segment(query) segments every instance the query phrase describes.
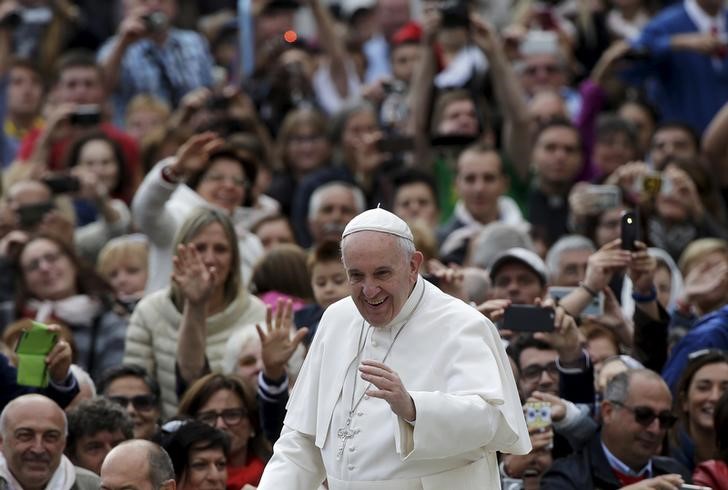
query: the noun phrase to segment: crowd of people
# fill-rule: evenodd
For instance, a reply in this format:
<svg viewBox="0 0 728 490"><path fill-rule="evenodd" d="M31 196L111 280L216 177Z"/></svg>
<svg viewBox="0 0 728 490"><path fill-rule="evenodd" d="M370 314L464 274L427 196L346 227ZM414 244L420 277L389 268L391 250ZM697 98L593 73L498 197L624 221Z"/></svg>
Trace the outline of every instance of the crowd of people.
<svg viewBox="0 0 728 490"><path fill-rule="evenodd" d="M292 428L285 408L309 351L316 352L318 326L327 308L352 294L356 281L342 262L341 238L347 224L365 210L381 207L405 220L421 253L418 275L496 324L508 357L530 435L529 454L497 454L502 489L679 489L683 482L728 490L728 9L719 0L622 0L613 2L432 0L199 0L0 0L0 177L0 488L35 489L135 488L234 489L258 485L278 439ZM49 382L45 389L19 385L17 344L34 321L48 324L59 340L46 358ZM549 330L510 316L548 310Z"/></svg>

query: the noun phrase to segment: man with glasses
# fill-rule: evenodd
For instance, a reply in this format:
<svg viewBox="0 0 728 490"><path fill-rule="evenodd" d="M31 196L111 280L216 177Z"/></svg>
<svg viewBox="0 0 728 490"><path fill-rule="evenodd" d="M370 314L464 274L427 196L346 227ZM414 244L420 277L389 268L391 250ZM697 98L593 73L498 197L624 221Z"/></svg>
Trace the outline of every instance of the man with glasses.
<svg viewBox="0 0 728 490"><path fill-rule="evenodd" d="M601 431L595 434L584 448L574 455L556 461L542 479L541 486L542 490L557 489L561 490L598 488L606 490L622 488L678 490L683 483L690 481L690 473L672 458L658 456L668 430L678 419L671 413L672 397L667 385L657 373L647 369L634 369L616 375L607 386L604 400L601 405L602 423Z"/></svg>
<svg viewBox="0 0 728 490"><path fill-rule="evenodd" d="M132 419L134 438L152 440L158 432L158 421L161 413L160 398L160 388L155 379L150 376L144 368L134 365L120 365L105 372L97 387L98 393L123 407Z"/></svg>

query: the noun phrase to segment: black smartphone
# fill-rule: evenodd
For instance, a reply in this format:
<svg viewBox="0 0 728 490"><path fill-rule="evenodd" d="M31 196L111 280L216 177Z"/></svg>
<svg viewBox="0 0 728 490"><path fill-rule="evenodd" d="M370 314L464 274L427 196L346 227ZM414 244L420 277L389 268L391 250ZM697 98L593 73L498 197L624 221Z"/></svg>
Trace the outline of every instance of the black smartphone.
<svg viewBox="0 0 728 490"><path fill-rule="evenodd" d="M640 239L638 216L636 212L631 211L627 211L622 214L621 221L621 249L633 251L636 250L635 242Z"/></svg>
<svg viewBox="0 0 728 490"><path fill-rule="evenodd" d="M42 220L46 214L56 208L52 202L43 202L43 203L23 205L16 210L20 226L23 230L30 230L36 227Z"/></svg>
<svg viewBox="0 0 728 490"><path fill-rule="evenodd" d="M78 192L80 189L80 182L77 177L68 175L56 175L58 176L47 177L42 180L49 188L53 194L60 194Z"/></svg>
<svg viewBox="0 0 728 490"><path fill-rule="evenodd" d="M77 106L76 110L70 115L69 120L72 125L77 126L94 126L100 124L101 120L101 114L99 106L94 104L86 104Z"/></svg>
<svg viewBox="0 0 728 490"><path fill-rule="evenodd" d="M506 330L532 332L549 332L555 330L554 322L555 318L555 314L553 308L518 304L509 306L505 311L502 319L500 323L500 328Z"/></svg>

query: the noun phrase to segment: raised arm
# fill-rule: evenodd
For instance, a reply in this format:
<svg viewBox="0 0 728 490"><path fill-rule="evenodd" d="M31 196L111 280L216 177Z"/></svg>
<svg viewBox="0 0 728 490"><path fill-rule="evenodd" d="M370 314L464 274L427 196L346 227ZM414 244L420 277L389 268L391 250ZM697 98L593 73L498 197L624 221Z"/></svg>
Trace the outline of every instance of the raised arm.
<svg viewBox="0 0 728 490"><path fill-rule="evenodd" d="M432 93L433 89L433 80L436 74L437 64L435 45L437 34L442 17L437 9L426 8L423 12L422 56L413 76L409 98L409 103L411 118L411 129L415 142L415 164L428 171L430 162L429 156L430 146L429 142L430 136L429 125Z"/></svg>
<svg viewBox="0 0 728 490"><path fill-rule="evenodd" d="M110 44L104 47L99 54L99 62L103 69L108 93L112 93L119 84L122 61L128 47L148 34L142 16L146 10L142 8L136 8L126 15L119 26L117 34L110 42Z"/></svg>
<svg viewBox="0 0 728 490"><path fill-rule="evenodd" d="M504 149L521 180L528 181L531 149L530 120L524 91L510 63L507 58L500 39L492 26L478 15L472 14L470 23L473 41L485 54L489 62L491 77L496 97L502 105L502 110L504 117L503 137L504 141Z"/></svg>
<svg viewBox="0 0 728 490"><path fill-rule="evenodd" d="M173 259L173 267L172 279L180 289L184 298L184 304L177 345L177 362L180 376L189 385L204 374L206 363L206 326L207 306L215 288L215 277L217 272L214 268L208 269L204 264L194 245L179 245L176 255Z"/></svg>
<svg viewBox="0 0 728 490"><path fill-rule="evenodd" d="M149 236L151 242L160 245L170 244L176 231L175 223L177 219L165 206L178 184L183 182L193 174L201 170L207 164L208 156L215 148L222 144L222 140L213 133L208 132L192 136L182 145L175 156L162 161L148 173L135 195L132 204L132 213L135 225L144 233Z"/></svg>
<svg viewBox="0 0 728 490"><path fill-rule="evenodd" d="M343 100L349 96L348 72L346 67L347 61L347 55L344 40L337 34L332 16L327 7L321 0L309 0L309 4L317 27L317 31L320 44L329 58L330 62L329 66L330 74L339 95Z"/></svg>
<svg viewBox="0 0 728 490"><path fill-rule="evenodd" d="M703 136L703 152L713 171L713 175L717 176L720 187L728 187L728 103L726 103L713 119L706 130Z"/></svg>

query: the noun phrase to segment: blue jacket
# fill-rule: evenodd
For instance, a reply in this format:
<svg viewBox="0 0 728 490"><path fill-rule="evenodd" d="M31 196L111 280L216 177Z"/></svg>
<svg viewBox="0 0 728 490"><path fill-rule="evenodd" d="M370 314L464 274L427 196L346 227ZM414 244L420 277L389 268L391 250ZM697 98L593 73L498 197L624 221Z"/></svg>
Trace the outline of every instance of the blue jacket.
<svg viewBox="0 0 728 490"><path fill-rule="evenodd" d="M676 51L670 48L670 38L677 34L698 32L698 28L689 16L682 3L664 9L651 21L644 28L641 35L632 45L638 49L647 48L651 58L632 74L647 79L647 89L651 99L661 111L664 120L678 120L688 124L701 134L717 112L728 99L728 58L719 59L689 51ZM723 13L728 24L728 11Z"/></svg>
<svg viewBox="0 0 728 490"><path fill-rule="evenodd" d="M679 377L687 365L689 354L702 349L713 348L728 350L728 304L721 308L704 316L698 320L692 329L676 345L662 372L663 377L674 393Z"/></svg>
<svg viewBox="0 0 728 490"><path fill-rule="evenodd" d="M56 386L51 383L45 388L40 389L19 385L17 382L17 369L10 364L8 358L0 353L0 412L4 409L7 404L14 399L20 396L31 393L38 393L47 396L56 402L61 408L65 408L79 392L78 384L71 373L65 387Z"/></svg>

